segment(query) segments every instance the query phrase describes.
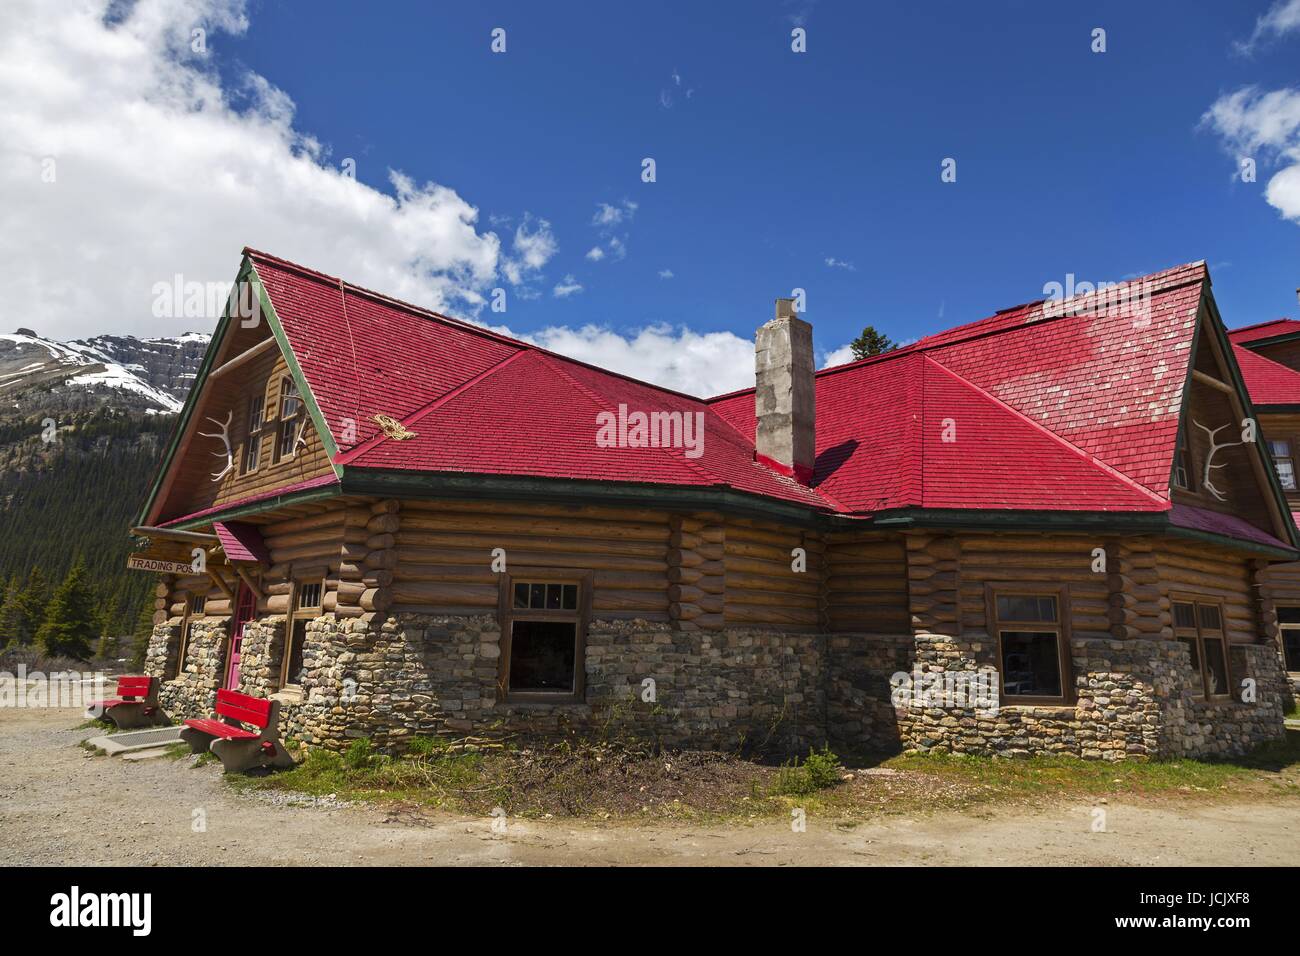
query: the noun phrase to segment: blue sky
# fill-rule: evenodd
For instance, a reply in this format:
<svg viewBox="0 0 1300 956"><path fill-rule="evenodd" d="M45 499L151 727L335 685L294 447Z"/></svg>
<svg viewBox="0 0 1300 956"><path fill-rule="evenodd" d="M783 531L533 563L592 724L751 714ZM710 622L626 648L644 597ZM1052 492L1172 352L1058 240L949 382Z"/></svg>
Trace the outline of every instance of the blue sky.
<svg viewBox="0 0 1300 956"><path fill-rule="evenodd" d="M396 295L499 326L570 354L700 394L740 386L752 372L747 345L779 296L801 286L823 359L870 323L901 342L1041 296L1047 282L1114 281L1203 257L1210 263L1216 296L1229 326L1295 314L1300 272L1300 0L1231 3L851 3L846 0L667 3L293 3L259 0L78 0L60 22L33 0L14 0L0 15L0 57L21 67L0 76L0 96L16 108L0 118L0 179L11 200L0 213L0 251L15 268L26 322L58 338L115 330L167 334L212 327L214 317L150 313L151 287L174 276L230 281L246 243ZM1241 182L1236 157L1245 150L1257 160L1257 182ZM484 305L493 288L507 289L507 312L493 315ZM58 160L58 186L36 186L42 163ZM807 53L792 53L790 31L807 30ZM655 159L657 182L641 182L642 158ZM506 30L506 53L490 51L492 29ZM956 159L957 182L941 182L943 159ZM1106 30L1106 52L1092 53L1094 28ZM355 184L339 172L345 158L356 161ZM206 31L201 51L190 49L193 27Z"/></svg>
<svg viewBox="0 0 1300 956"><path fill-rule="evenodd" d="M869 321L897 339L912 338L1041 295L1043 284L1071 272L1084 279L1112 280L1203 257L1211 263L1217 298L1228 323L1245 324L1295 312L1300 230L1261 199L1262 183L1241 184L1219 138L1197 124L1218 95L1242 85L1282 86L1296 82L1300 36L1248 57L1233 52L1267 4L1109 3L1081 5L936 3L870 5L824 0L820 3L512 4L398 3L367 11L355 4L323 4L308 18L286 3L257 6L254 27L230 51L294 97L300 125L358 162L358 177L382 188L387 167L451 186L491 217L529 210L549 220L561 247L547 273L574 275L583 293L510 304L509 323L520 330L590 321L625 327L663 320L746 335L769 317L772 297L804 286L819 348L839 346ZM591 262L583 256L601 238L591 224L597 205L638 204L625 230L626 259ZM791 18L803 16L809 52L790 52ZM640 182L640 159L656 158L658 182ZM507 53L490 53L489 32L506 28ZM957 182L940 182L940 161L957 159ZM1092 28L1107 30L1107 52L1090 52Z"/></svg>

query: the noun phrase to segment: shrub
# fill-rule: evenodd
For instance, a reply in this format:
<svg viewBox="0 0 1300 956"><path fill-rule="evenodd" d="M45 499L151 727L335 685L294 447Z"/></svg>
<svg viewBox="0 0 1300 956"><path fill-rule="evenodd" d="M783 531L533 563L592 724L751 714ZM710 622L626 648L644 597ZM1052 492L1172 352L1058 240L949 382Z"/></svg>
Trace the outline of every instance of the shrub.
<svg viewBox="0 0 1300 956"><path fill-rule="evenodd" d="M771 791L774 795L802 796L836 785L840 780L843 769L839 758L825 745L821 751L810 749L808 759L801 765L796 757L780 768Z"/></svg>
<svg viewBox="0 0 1300 956"><path fill-rule="evenodd" d="M362 770L371 766L375 759L372 745L369 738L360 738L353 741L344 753L342 763L347 770Z"/></svg>

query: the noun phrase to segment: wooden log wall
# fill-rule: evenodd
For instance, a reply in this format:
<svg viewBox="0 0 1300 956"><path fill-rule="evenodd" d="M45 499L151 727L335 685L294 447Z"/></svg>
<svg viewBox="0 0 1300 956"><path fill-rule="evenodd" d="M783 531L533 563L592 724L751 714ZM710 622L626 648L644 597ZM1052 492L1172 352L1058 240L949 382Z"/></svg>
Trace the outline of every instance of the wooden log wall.
<svg viewBox="0 0 1300 956"><path fill-rule="evenodd" d="M1108 619L1110 623L1110 635L1118 639L1169 639L1173 638L1172 615L1172 602L1161 586L1156 544L1152 539L1108 540L1104 546L1107 560Z"/></svg>
<svg viewBox="0 0 1300 956"><path fill-rule="evenodd" d="M858 532L834 532L825 537L825 601L828 628L835 632L906 634L910 628L907 583L907 555L901 536Z"/></svg>
<svg viewBox="0 0 1300 956"><path fill-rule="evenodd" d="M825 602L823 587L825 572L825 543L817 532L746 519L730 518L725 525L725 535L717 546L723 559L725 592L724 625L818 630L824 626ZM797 573L792 567L795 548L803 548L806 554L806 570Z"/></svg>
<svg viewBox="0 0 1300 956"><path fill-rule="evenodd" d="M907 561L907 580L910 621L913 632L957 637L962 634L966 607L963 542L951 535L917 533L904 535ZM976 628L983 626L982 614Z"/></svg>
<svg viewBox="0 0 1300 956"><path fill-rule="evenodd" d="M701 513L692 515L675 514L670 517L668 545L666 556L667 568L669 615L678 630L721 630L725 623L723 613L726 596L726 566L724 561L726 541L726 526L722 516L714 513Z"/></svg>
<svg viewBox="0 0 1300 956"><path fill-rule="evenodd" d="M1157 543L1157 562L1163 591L1168 597L1180 593L1211 598L1222 601L1225 631L1230 642L1254 643L1260 640L1257 617L1258 613L1253 569L1249 559L1206 545L1164 540Z"/></svg>
<svg viewBox="0 0 1300 956"><path fill-rule="evenodd" d="M492 614L498 605L499 575L492 571L492 549L505 549L508 569L523 567L592 569L596 573L592 615L598 619L669 620L668 556L670 527L667 513L649 510L482 501L410 501L404 501L394 524L391 565L372 569L392 571L393 610L451 614Z"/></svg>

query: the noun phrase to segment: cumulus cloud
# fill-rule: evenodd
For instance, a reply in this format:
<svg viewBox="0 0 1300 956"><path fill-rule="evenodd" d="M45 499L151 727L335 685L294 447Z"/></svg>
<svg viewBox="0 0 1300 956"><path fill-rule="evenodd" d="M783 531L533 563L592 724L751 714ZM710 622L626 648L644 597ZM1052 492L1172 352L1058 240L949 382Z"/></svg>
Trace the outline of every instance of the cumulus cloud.
<svg viewBox="0 0 1300 956"><path fill-rule="evenodd" d="M558 298L566 298L572 295L583 291L583 287L575 278L572 274L566 274L561 282L555 285L553 289L553 295Z"/></svg>
<svg viewBox="0 0 1300 956"><path fill-rule="evenodd" d="M825 354L820 367L825 368L831 367L848 363L856 360L850 344L845 344Z"/></svg>
<svg viewBox="0 0 1300 956"><path fill-rule="evenodd" d="M850 262L832 256L825 258L825 266L832 268L836 268L848 271L857 271L855 265Z"/></svg>
<svg viewBox="0 0 1300 956"><path fill-rule="evenodd" d="M1279 211L1284 218L1300 224L1300 89L1287 88L1265 92L1252 85L1219 97L1203 115L1200 125L1217 133L1234 159L1249 157L1281 167L1265 184L1264 195L1267 202Z"/></svg>
<svg viewBox="0 0 1300 956"><path fill-rule="evenodd" d="M700 333L683 326L672 326L666 323L647 326L626 336L605 327L590 325L579 328L551 328L520 337L540 346L592 364L696 396L705 397L754 386L754 343L729 332Z"/></svg>
<svg viewBox="0 0 1300 956"><path fill-rule="evenodd" d="M606 253L603 248L599 246L594 246L586 254L587 259L598 262L605 258Z"/></svg>
<svg viewBox="0 0 1300 956"><path fill-rule="evenodd" d="M1251 55L1259 44L1300 30L1300 0L1277 0L1267 12L1258 18L1251 36L1246 41L1239 41L1234 44L1235 49L1242 54Z"/></svg>
<svg viewBox="0 0 1300 956"><path fill-rule="evenodd" d="M663 269L658 272L659 278L665 280L674 278L674 272L670 269Z"/></svg>
<svg viewBox="0 0 1300 956"><path fill-rule="evenodd" d="M244 33L249 24L245 0L139 0L130 6L105 0L66 0L55 15L39 0L6 0L0 11L0 254L7 266L9 301L23 303L22 320L44 334L65 338L103 332L109 322L143 334L173 334L184 321L151 315L152 286L180 272L187 281L231 282L242 246L255 246L423 305L474 312L494 284L526 280L555 254L555 240L544 220L524 222L506 251L495 232L479 230L477 208L446 185L417 181L399 171L358 169L363 179L385 183L391 192L355 180L318 140L294 126L294 104L288 95L254 72L224 83L216 68L221 36ZM195 44L194 29L205 30L203 42Z"/></svg>

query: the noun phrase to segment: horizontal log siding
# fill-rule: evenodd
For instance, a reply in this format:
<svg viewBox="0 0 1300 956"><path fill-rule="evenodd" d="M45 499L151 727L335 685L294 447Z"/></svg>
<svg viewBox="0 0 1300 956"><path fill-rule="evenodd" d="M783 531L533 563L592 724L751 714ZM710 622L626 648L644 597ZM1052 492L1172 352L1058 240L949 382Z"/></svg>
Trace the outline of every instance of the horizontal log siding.
<svg viewBox="0 0 1300 956"><path fill-rule="evenodd" d="M446 614L495 612L498 601L498 575L491 570L493 548L504 548L509 568L526 567L590 569L595 572L593 616L599 619L642 619L659 622L669 620L668 567L669 515L641 510L520 504L501 502L449 502L403 501L394 541L393 610Z"/></svg>
<svg viewBox="0 0 1300 956"><path fill-rule="evenodd" d="M724 564L725 595L724 624L732 625L816 630L823 625L825 546L818 533L753 520L730 518L725 523L725 539L721 547ZM806 551L806 570L797 573L792 566L796 547Z"/></svg>
<svg viewBox="0 0 1300 956"><path fill-rule="evenodd" d="M1106 638L1111 636L1109 575L1092 571L1093 549L1106 545L1094 536L1068 535L1049 537L1026 535L961 535L960 540L960 615L963 634L988 634L986 584L1005 584L1030 590L1037 584L1044 587L1069 586L1070 607L1061 609L1063 615L1068 614L1072 638Z"/></svg>
<svg viewBox="0 0 1300 956"><path fill-rule="evenodd" d="M827 534L825 550L827 624L832 632L904 634L910 633L905 548L901 536L854 532Z"/></svg>
<svg viewBox="0 0 1300 956"><path fill-rule="evenodd" d="M1230 643L1257 643L1260 639L1259 614L1252 582L1252 568L1249 559L1205 545L1163 541L1156 550L1161 586L1166 597L1182 593L1223 601L1224 627Z"/></svg>

